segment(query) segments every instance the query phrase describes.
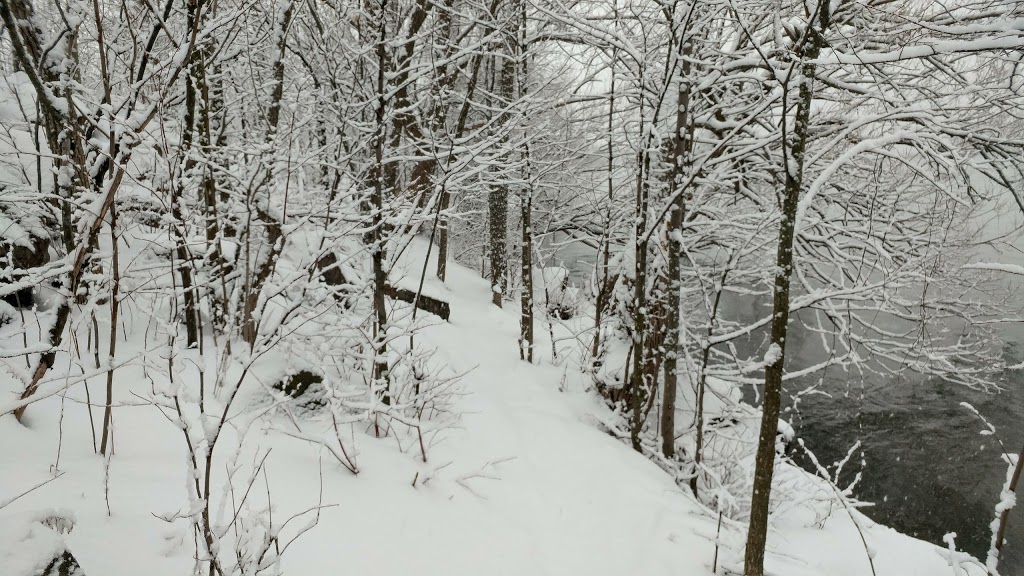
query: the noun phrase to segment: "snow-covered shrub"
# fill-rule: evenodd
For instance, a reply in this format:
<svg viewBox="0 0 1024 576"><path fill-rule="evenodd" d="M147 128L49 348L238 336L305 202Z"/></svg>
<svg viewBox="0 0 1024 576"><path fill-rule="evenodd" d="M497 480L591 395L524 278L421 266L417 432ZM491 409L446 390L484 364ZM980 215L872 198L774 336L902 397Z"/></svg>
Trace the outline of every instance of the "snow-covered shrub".
<svg viewBox="0 0 1024 576"><path fill-rule="evenodd" d="M574 318L579 312L583 299L580 289L570 283L568 270L563 267L547 267L542 270L545 308L549 317L561 320L568 320Z"/></svg>

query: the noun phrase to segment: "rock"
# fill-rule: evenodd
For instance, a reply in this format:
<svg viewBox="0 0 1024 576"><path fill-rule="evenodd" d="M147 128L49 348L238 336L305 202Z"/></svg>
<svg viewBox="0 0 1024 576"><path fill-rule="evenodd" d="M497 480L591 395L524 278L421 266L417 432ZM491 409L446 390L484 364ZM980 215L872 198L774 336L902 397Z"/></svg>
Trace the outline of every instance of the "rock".
<svg viewBox="0 0 1024 576"><path fill-rule="evenodd" d="M351 300L350 279L346 277L342 265L337 256L333 253L327 253L315 263L316 269L321 273L320 275L325 284L333 288L335 298L343 307L347 309L351 308L353 304Z"/></svg>
<svg viewBox="0 0 1024 576"><path fill-rule="evenodd" d="M45 568L37 576L85 576L85 573L78 562L70 551L65 549L61 554L53 558Z"/></svg>
<svg viewBox="0 0 1024 576"><path fill-rule="evenodd" d="M282 381L274 385L274 388L294 398L297 398L305 394L312 385L322 383L322 377L307 370L303 370L287 377Z"/></svg>
<svg viewBox="0 0 1024 576"><path fill-rule="evenodd" d="M32 307L35 301L34 292L32 288L23 288L11 293L3 295L2 300L5 303L15 308L27 309Z"/></svg>
<svg viewBox="0 0 1024 576"><path fill-rule="evenodd" d="M321 376L307 370L301 370L274 384L273 388L297 400L299 405L306 408L313 409L325 406L326 402L323 396L324 388L322 384L323 380Z"/></svg>

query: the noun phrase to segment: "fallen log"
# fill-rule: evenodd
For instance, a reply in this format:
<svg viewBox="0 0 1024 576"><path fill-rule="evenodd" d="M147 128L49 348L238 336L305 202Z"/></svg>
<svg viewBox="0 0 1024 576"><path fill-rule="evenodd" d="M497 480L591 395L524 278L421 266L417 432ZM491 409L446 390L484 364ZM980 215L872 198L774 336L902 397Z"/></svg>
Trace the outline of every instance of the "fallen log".
<svg viewBox="0 0 1024 576"><path fill-rule="evenodd" d="M417 308L440 317L443 321L448 321L450 316L450 307L449 303L438 299L427 296L421 293L418 298L415 291L396 287L389 284L385 288L385 295L391 298L412 304L415 304Z"/></svg>
<svg viewBox="0 0 1024 576"><path fill-rule="evenodd" d="M415 291L396 287L388 283L385 288L385 295L390 298L408 303L413 304L419 309L439 317L443 320L448 321L450 316L450 303L422 294L418 298ZM339 264L337 257L332 253L327 253L316 262L316 266L324 283L330 286L339 286L349 284Z"/></svg>

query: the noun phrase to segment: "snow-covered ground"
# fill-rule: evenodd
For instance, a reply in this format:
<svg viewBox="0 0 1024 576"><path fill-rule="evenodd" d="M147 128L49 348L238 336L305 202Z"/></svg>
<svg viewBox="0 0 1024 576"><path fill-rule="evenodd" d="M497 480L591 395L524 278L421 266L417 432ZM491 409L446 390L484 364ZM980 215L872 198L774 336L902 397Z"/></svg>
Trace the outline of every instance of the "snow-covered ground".
<svg viewBox="0 0 1024 576"><path fill-rule="evenodd" d="M518 306L499 309L490 304L489 284L472 271L451 263L447 285L430 285L430 293L452 302L451 321L427 328L420 336L438 349L438 358L456 372L465 372L456 406L463 412L460 426L444 432L423 463L417 450L363 430L353 432L360 473L354 476L319 446L280 433L291 424L276 416L257 420L237 463L240 468L263 466L256 482L213 494L220 523L230 521L234 509L259 510L271 502L274 531L280 529L281 547L319 515L319 521L283 552L282 573L298 575L341 574L404 575L648 575L685 576L710 574L719 541L717 574L740 573L745 525L725 519L718 530L719 519L655 465L601 429L609 413L572 366L530 365L518 360ZM0 509L0 576L35 575L65 542L88 576L180 576L193 570L195 545L189 521L169 518L188 509L185 452L180 431L143 399L149 387L138 366L117 371L115 422L115 453L109 462L109 481L103 458L94 454L83 386L31 406L23 426L10 415L0 417L0 504L59 473L56 479ZM769 538L767 571L780 576L862 576L874 574L888 576L982 574L975 566L958 571L936 546L901 535L827 499L830 487L793 468L783 467L778 478L789 501L780 503ZM0 380L6 403L19 388L9 371L25 371L24 358L9 358ZM74 529L61 535L53 518L70 519ZM257 404L253 395L237 418L241 423ZM265 516L246 511L238 523L262 521ZM127 346L144 346L138 334L130 335ZM92 399L96 403L101 386L92 385ZM286 524L287 518L320 506Z"/></svg>

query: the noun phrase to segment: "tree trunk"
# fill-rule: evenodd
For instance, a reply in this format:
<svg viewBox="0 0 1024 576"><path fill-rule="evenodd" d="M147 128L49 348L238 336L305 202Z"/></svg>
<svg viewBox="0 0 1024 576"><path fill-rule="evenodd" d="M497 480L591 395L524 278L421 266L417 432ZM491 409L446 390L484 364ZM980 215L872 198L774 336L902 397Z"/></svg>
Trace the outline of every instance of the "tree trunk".
<svg viewBox="0 0 1024 576"><path fill-rule="evenodd" d="M393 286L389 284L385 288L385 294L390 298L412 304L418 309L437 316L443 320L448 321L450 317L450 303L423 294L419 292Z"/></svg>
<svg viewBox="0 0 1024 576"><path fill-rule="evenodd" d="M637 159L638 165L635 212L636 221L634 246L635 250L634 307L633 346L634 350L632 372L627 397L630 416L630 437L632 446L636 451L641 452L640 435L643 429L644 419L643 409L646 397L650 390L648 359L646 342L648 329L647 292L646 288L648 275L647 258L648 243L647 234L649 185L647 176L650 165L650 153L645 147L639 151ZM645 146L650 146L650 139L646 140Z"/></svg>
<svg viewBox="0 0 1024 576"><path fill-rule="evenodd" d="M745 554L744 576L763 576L765 548L768 527L770 494L776 454L775 447L781 403L781 396L790 300L790 286L793 263L793 246L797 211L803 180L805 154L809 133L810 110L813 99L814 64L802 64L799 82L798 100L791 144L783 140L783 157L786 176L777 251L771 332L771 345L776 360L765 368L765 384L761 423L756 455L750 518ZM802 60L814 60L820 52L820 32L813 31L814 23L808 23L806 46L799 55ZM824 31L828 23L828 0L820 0L818 10L820 31ZM786 147L793 158L786 158ZM786 119L784 113L782 120L784 127Z"/></svg>
<svg viewBox="0 0 1024 576"><path fill-rule="evenodd" d="M373 186L370 198L371 229L368 235L368 242L371 255L373 278L373 355L372 377L379 398L386 404L390 404L386 336L387 314L385 296L387 289L387 274L384 266L386 255L383 208L384 196L386 188L385 181L390 175L384 164L384 150L386 142L386 111L387 101L385 80L387 63L387 21L382 6L378 17L379 35L375 47L377 58L377 93L378 101L375 114L376 130L374 137L374 153ZM388 179L388 185L393 183Z"/></svg>
<svg viewBox="0 0 1024 576"><path fill-rule="evenodd" d="M109 362L113 362L116 349L119 306L119 294L120 282L118 237L116 232L117 228L117 218L116 207L112 207L110 213L110 220L112 251L112 284L110 298L110 309L111 313L108 352ZM106 402L104 408L100 453L106 456L108 445L113 443L112 415L114 365L109 365L106 376ZM97 341L96 345L98 350L99 345Z"/></svg>
<svg viewBox="0 0 1024 576"><path fill-rule="evenodd" d="M680 259L681 228L685 208L683 199L683 195L679 195L670 217L668 225L668 261L667 265L668 287L664 369L664 385L661 418L662 454L671 460L675 455L675 415L678 379L677 375L680 334Z"/></svg>
<svg viewBox="0 0 1024 576"><path fill-rule="evenodd" d="M446 275L449 243L449 220L445 213L449 207L450 199L450 193L446 191L442 191L440 200L441 204L440 208L441 210L438 235L438 251L436 272L436 276L444 283L446 279Z"/></svg>
<svg viewBox="0 0 1024 576"><path fill-rule="evenodd" d="M522 284L520 321L520 354L522 359L532 363L534 356L534 289L532 257L533 253L532 220L532 204L534 195L531 166L530 145L524 142L523 151L526 184L520 190L521 248L520 260ZM516 0L513 6L520 20L517 40L515 45L517 58L519 62L519 97L526 97L529 75L527 48L527 25L526 8L524 0Z"/></svg>
<svg viewBox="0 0 1024 576"><path fill-rule="evenodd" d="M617 49L613 49L610 64L610 72L609 105L607 119L607 161L606 168L607 190L607 210L601 252L603 263L597 289L594 326L595 330L591 353L592 359L596 359L600 353L601 335L604 309L607 305L609 294L608 284L612 220L612 211L614 203L614 185L613 181L614 159L614 146L613 121L615 109L616 83L616 74L615 67L617 59ZM617 13L617 4L614 9Z"/></svg>
<svg viewBox="0 0 1024 576"><path fill-rule="evenodd" d="M520 193L521 207L521 266L522 284L520 326L520 358L533 363L534 337L534 310L533 294L534 288L532 258L532 232L531 228L532 200L532 187L527 184ZM528 145L525 154L529 155Z"/></svg>
<svg viewBox="0 0 1024 576"><path fill-rule="evenodd" d="M493 304L502 308L502 302L507 286L507 217L508 189L505 184L499 184L492 187L488 200L489 245L490 277Z"/></svg>
<svg viewBox="0 0 1024 576"><path fill-rule="evenodd" d="M667 265L668 287L664 371L664 386L661 419L662 453L665 457L671 459L675 457L675 415L678 377L677 376L681 321L680 301L681 281L680 272L681 244L683 239L682 230L685 214L685 193L678 188L689 168L688 161L692 145L693 129L689 118L691 94L690 74L691 66L689 57L693 46L684 38L682 49L682 73L677 100L677 107L671 175L672 179L669 185L669 197L674 199L666 231L668 247L667 252Z"/></svg>
<svg viewBox="0 0 1024 576"><path fill-rule="evenodd" d="M492 302L500 308L507 288L507 274L508 270L507 257L508 185L502 181L491 187L488 199L489 257L491 266L490 275L492 294ZM502 123L507 122L511 114L509 108L512 103L515 77L514 61L503 55L498 82L498 104L504 108Z"/></svg>
<svg viewBox="0 0 1024 576"><path fill-rule="evenodd" d="M188 74L184 76L185 88L185 102L184 125L182 129L180 151L185 158L184 166L178 168L175 181L170 184L171 195L170 206L177 238L176 255L179 262L179 272L184 300L184 310L187 346L190 348L198 344L198 305L192 273L191 255L188 249L181 206L184 184L196 162L190 157L196 122L197 93L193 76L196 69L196 59L193 53L193 62ZM196 25L196 4L190 1L187 8L187 21L190 28Z"/></svg>
<svg viewBox="0 0 1024 576"><path fill-rule="evenodd" d="M200 54L195 65L195 80L198 88L199 106L199 123L200 147L204 154L208 154L211 147L218 143L214 142L211 117L219 106L219 91L211 91L209 85L207 77L207 59L208 55L205 51ZM202 203L205 209L205 216L204 220L207 244L211 254L210 261L215 266L220 266L224 264L219 244L220 232L218 220L218 199L215 180L211 168L207 165L202 168L202 179L200 187ZM222 275L224 270L219 270Z"/></svg>
<svg viewBox="0 0 1024 576"><path fill-rule="evenodd" d="M265 231L266 237L262 243L270 248L268 255L248 279L242 313L241 337L249 346L254 346L258 333L258 319L256 315L259 305L259 297L263 286L272 273L283 248L284 241L282 225L270 212L256 204L254 208L257 216ZM274 81L267 116L268 127L266 137L268 144L277 138L279 126L281 105L283 97L285 66L284 61L286 46L286 36L295 6L288 0L288 4L281 13L276 32L276 51L273 66L273 77ZM269 207L273 181L270 167L268 168L262 182L267 188L267 202ZM251 232L247 238L247 242L252 242Z"/></svg>

